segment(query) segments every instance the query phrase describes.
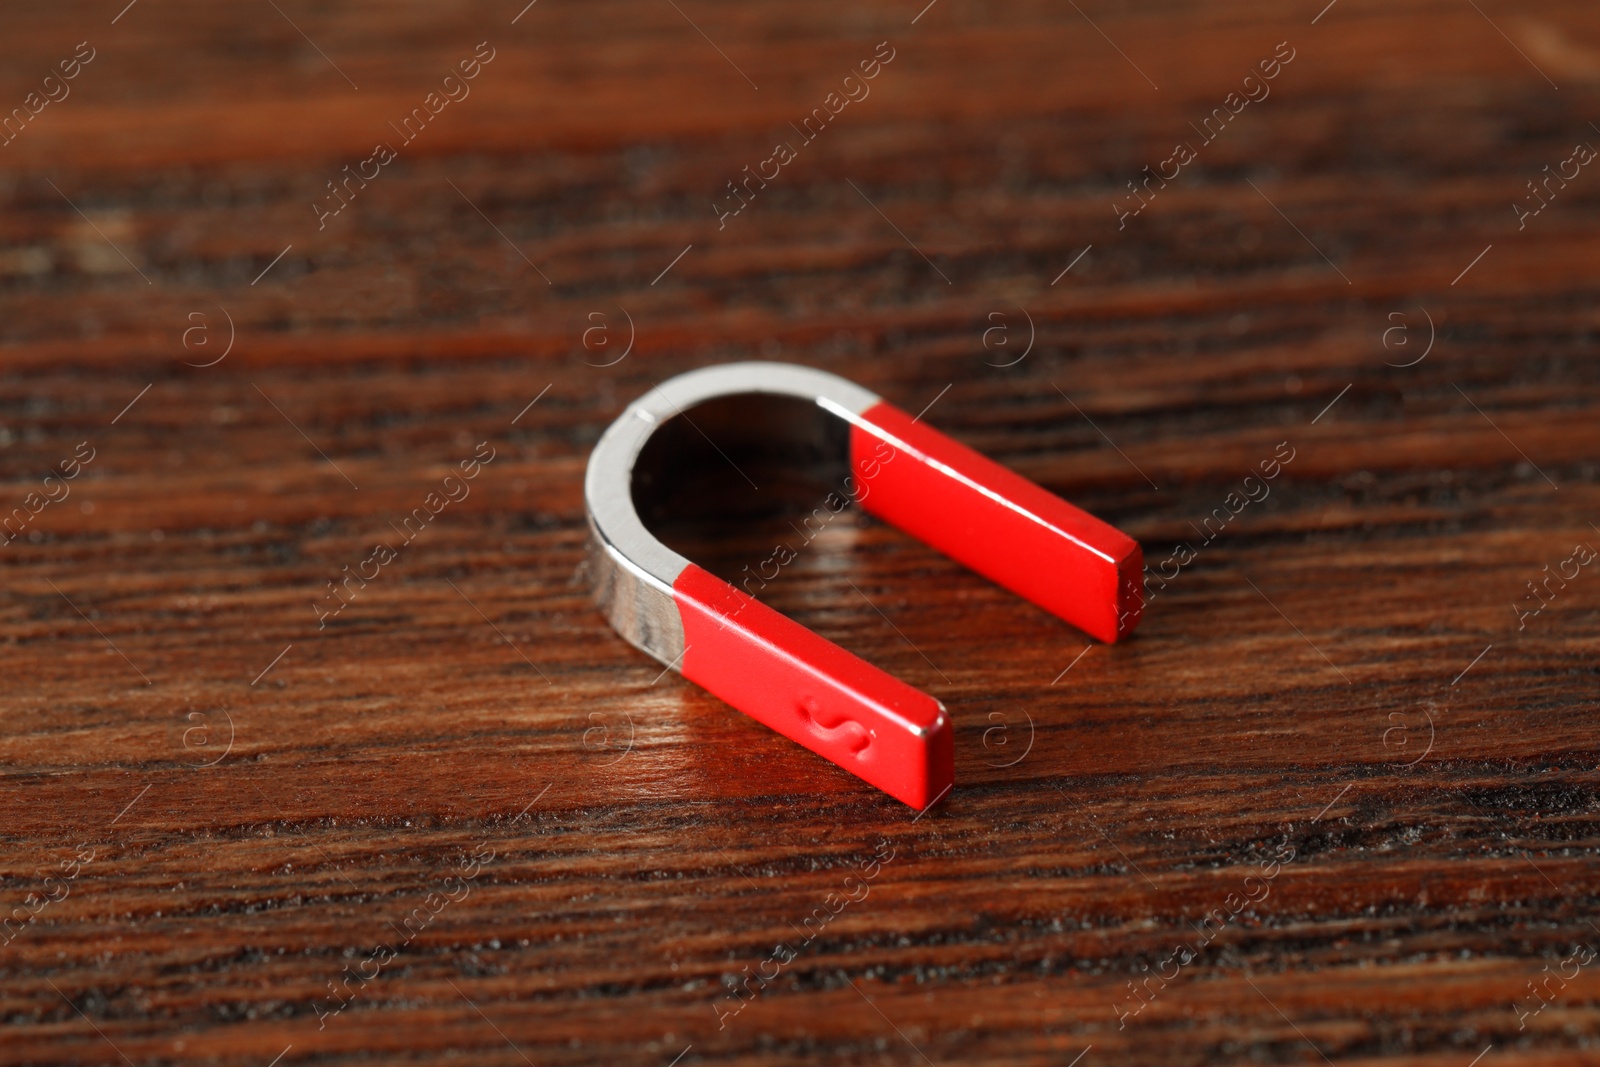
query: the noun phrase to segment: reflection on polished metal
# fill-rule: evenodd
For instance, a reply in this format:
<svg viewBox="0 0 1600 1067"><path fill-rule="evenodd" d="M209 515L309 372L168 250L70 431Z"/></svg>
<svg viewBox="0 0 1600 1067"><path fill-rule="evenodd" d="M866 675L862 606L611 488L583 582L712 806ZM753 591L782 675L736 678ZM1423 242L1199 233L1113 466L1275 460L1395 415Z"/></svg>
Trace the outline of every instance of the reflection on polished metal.
<svg viewBox="0 0 1600 1067"><path fill-rule="evenodd" d="M833 374L790 364L750 362L706 368L669 379L631 404L604 434L591 455L585 485L596 599L614 628L632 644L746 713L919 810L938 800L953 784L953 730L944 706L727 584L661 543L644 525L635 502L638 493L670 494L650 467L671 468L670 457L656 455L682 424L721 452L689 413L703 406L744 437L777 434L793 437L798 458L835 474L854 503L1103 640L1115 641L1138 625L1144 561L1138 544L1119 531L920 422L863 388Z"/></svg>

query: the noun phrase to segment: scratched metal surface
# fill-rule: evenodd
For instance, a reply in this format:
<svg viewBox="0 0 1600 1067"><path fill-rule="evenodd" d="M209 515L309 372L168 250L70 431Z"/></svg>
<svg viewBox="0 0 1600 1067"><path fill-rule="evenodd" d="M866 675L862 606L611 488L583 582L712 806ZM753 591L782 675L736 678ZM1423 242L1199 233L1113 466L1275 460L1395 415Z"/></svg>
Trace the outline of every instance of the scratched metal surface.
<svg viewBox="0 0 1600 1067"><path fill-rule="evenodd" d="M1600 371L1595 365L1600 13L1587 3L1414 2L797 5L669 2L257 5L76 1L8 10L0 45L0 415L0 660L6 681L0 745L0 1063L867 1064L1574 1063L1598 1060L1596 834ZM739 522L684 507L666 533L724 575L793 549L765 600L947 703L956 721L956 791L922 818L697 690L616 639L587 601L581 483L588 448L627 401L674 372L738 358L784 358L841 373L1125 529L1145 544L1152 603L1134 640L1100 646L894 531L844 511L809 538L789 524L812 509L780 479L753 497L725 470L703 485Z"/></svg>

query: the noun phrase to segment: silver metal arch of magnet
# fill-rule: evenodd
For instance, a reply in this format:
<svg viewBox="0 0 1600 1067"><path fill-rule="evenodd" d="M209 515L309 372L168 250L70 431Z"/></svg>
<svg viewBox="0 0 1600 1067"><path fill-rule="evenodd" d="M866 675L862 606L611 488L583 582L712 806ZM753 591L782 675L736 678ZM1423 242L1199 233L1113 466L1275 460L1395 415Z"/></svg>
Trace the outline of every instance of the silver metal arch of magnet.
<svg viewBox="0 0 1600 1067"><path fill-rule="evenodd" d="M832 473L857 505L1102 640L1114 641L1132 632L1142 609L1142 551L1134 539L839 376L790 363L743 362L705 368L669 379L633 402L602 435L591 456L584 481L595 597L612 626L630 643L733 706L920 811L938 800L954 786L953 726L942 703L835 645L702 569L658 540L640 518L635 494L671 492L648 477L649 460L684 423L705 437L689 413L698 408L753 439L774 434L795 438L795 456Z"/></svg>

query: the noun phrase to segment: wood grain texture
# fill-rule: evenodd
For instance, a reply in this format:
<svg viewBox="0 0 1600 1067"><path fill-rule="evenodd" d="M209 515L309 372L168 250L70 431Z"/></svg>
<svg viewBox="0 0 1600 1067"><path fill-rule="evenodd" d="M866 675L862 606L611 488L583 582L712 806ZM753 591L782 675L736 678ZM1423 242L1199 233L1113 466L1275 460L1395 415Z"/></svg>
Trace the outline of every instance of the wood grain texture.
<svg viewBox="0 0 1600 1067"><path fill-rule="evenodd" d="M1600 536L1600 366L1595 362L1598 175L1587 166L1519 229L1527 185L1600 136L1600 16L1589 3L1166 3L823 5L688 3L245 4L67 2L8 11L0 38L0 111L9 112L86 38L97 55L0 153L0 514L27 518L0 551L5 723L0 742L0 953L0 1063L956 1064L1600 1063L1600 914L1599 576L1587 565L1531 617L1529 587ZM841 514L762 593L767 602L947 703L956 721L957 790L922 818L649 662L613 634L588 601L581 478L589 447L628 401L672 373L737 358L788 358L852 378L1140 538L1152 566L1200 544L1127 643L1103 647L885 526ZM808 505L705 471L741 524L677 515L670 533L725 575L766 558ZM323 229L311 205L483 40L496 58ZM720 227L712 203L885 40L895 58L743 211ZM1123 227L1112 206L1285 40L1296 58ZM329 583L370 554L483 441L494 460L321 629ZM29 515L26 500L82 442L94 454L60 499ZM1225 501L1283 446L1294 456L1237 515Z"/></svg>

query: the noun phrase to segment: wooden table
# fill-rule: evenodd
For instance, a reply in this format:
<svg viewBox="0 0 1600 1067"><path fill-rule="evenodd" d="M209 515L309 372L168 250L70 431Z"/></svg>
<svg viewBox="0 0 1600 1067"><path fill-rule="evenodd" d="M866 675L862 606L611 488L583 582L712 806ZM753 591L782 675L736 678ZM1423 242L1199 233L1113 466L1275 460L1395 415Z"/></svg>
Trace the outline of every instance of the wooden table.
<svg viewBox="0 0 1600 1067"><path fill-rule="evenodd" d="M25 109L0 157L4 679L0 1061L7 1063L939 1064L1600 1063L1596 728L1600 577L1578 546L1600 546L1600 371L1594 357L1600 177L1574 146L1600 142L1600 9L1581 0L1291 3L816 5L677 2L310 5L68 1L6 13L0 105ZM1134 639L1104 647L888 527L842 515L765 591L769 603L947 703L956 721L956 791L922 818L650 662L615 636L588 601L581 480L589 448L629 399L683 369L742 358L786 359L842 373L1139 537L1159 588ZM784 514L757 509L748 523L679 523L706 563L734 573L788 535ZM488 456L465 497L400 527L472 455ZM400 547L372 580L329 591L383 542Z"/></svg>

